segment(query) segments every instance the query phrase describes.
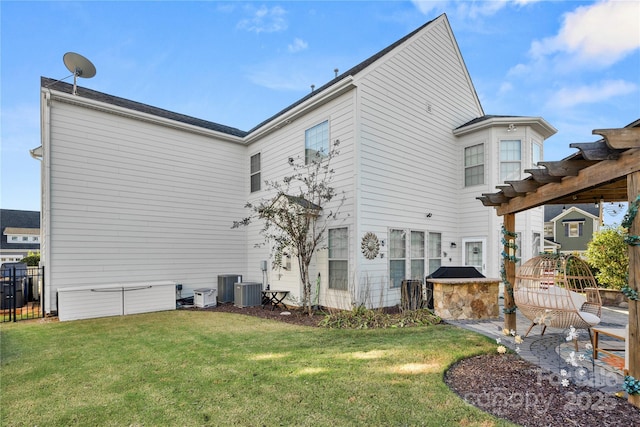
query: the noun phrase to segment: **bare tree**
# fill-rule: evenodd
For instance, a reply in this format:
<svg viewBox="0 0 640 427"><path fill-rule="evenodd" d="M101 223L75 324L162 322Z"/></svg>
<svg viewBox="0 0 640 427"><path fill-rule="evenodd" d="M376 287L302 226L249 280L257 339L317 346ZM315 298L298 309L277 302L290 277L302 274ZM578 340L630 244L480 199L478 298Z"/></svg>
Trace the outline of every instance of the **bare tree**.
<svg viewBox="0 0 640 427"><path fill-rule="evenodd" d="M247 225L256 220L262 220L263 226L260 232L263 236L266 244L272 244L274 267L282 267L282 258L285 253L290 253L297 258L303 291L302 300L310 315L312 311L312 286L309 276L309 267L315 253L322 247L327 229L331 221L336 219L344 202L344 197L333 205L335 209L327 210L327 206L336 198L337 192L331 185L335 172L330 166L333 158L339 154L338 147L340 142L336 141L328 153L314 152L307 160L289 158L290 174L277 181L265 181L265 187L273 196L254 203L248 203L244 206L252 211L250 216L234 222L233 228Z"/></svg>

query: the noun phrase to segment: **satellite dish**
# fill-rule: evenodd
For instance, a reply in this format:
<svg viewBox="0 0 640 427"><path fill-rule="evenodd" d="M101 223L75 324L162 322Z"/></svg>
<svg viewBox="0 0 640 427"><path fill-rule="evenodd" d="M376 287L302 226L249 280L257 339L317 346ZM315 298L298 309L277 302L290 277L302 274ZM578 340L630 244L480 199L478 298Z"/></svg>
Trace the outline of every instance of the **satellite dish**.
<svg viewBox="0 0 640 427"><path fill-rule="evenodd" d="M68 70L72 72L74 77L73 91L73 95L76 95L77 87L77 77L90 78L94 77L96 74L96 68L88 59L79 54L72 52L66 52L63 57L63 61Z"/></svg>

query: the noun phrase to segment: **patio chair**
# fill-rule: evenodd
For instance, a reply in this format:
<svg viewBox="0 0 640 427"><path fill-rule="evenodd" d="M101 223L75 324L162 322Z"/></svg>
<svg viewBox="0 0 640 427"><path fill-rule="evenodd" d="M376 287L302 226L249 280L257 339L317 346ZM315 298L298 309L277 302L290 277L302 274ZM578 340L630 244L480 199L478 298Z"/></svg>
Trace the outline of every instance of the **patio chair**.
<svg viewBox="0 0 640 427"><path fill-rule="evenodd" d="M514 300L518 308L532 323L525 334L525 338L534 326L541 325L543 335L547 326L562 329L566 329L572 326L577 329L587 329L590 335L590 328L598 324L601 319L601 309L602 305L596 282L588 265L578 257L572 255L566 256L543 254L529 260L518 269L514 289Z"/></svg>

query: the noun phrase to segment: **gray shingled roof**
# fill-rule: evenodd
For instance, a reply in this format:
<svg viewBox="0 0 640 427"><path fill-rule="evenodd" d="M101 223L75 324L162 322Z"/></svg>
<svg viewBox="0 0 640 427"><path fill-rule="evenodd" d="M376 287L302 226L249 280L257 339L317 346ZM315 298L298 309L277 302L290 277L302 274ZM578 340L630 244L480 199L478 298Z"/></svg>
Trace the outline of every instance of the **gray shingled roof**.
<svg viewBox="0 0 640 427"><path fill-rule="evenodd" d="M474 124L490 120L496 118L520 118L524 116L499 115L485 115L480 117L472 119L472 120L462 125L455 129L460 129Z"/></svg>
<svg viewBox="0 0 640 427"><path fill-rule="evenodd" d="M216 123L188 116L118 97L81 87L77 87L77 95L86 98L142 112L212 130L236 136L243 137L249 134L309 99L324 91L348 76L353 76L360 72L398 46L432 23L435 19L426 23L404 37L333 79L327 83L257 125L247 132L241 130ZM71 94L74 85L41 76L41 86Z"/></svg>
<svg viewBox="0 0 640 427"><path fill-rule="evenodd" d="M7 237L4 233L7 227L14 228L40 229L40 211L13 210L9 209L0 209L0 247L3 249L21 249L36 250L40 248L39 243L7 243Z"/></svg>
<svg viewBox="0 0 640 427"><path fill-rule="evenodd" d="M240 137L246 136L247 132L231 127L185 115L173 112L141 103L118 97L82 87L77 87L77 95L89 99L102 102L121 107L169 119L207 129L223 133ZM44 87L71 94L73 90L73 85L71 84L44 77L41 77L41 86Z"/></svg>
<svg viewBox="0 0 640 427"><path fill-rule="evenodd" d="M544 221L547 222L551 221L552 219L561 214L564 208L568 209L574 206L580 209L597 217L599 216L599 207L595 207L595 205L591 203L584 204L562 205L544 205Z"/></svg>

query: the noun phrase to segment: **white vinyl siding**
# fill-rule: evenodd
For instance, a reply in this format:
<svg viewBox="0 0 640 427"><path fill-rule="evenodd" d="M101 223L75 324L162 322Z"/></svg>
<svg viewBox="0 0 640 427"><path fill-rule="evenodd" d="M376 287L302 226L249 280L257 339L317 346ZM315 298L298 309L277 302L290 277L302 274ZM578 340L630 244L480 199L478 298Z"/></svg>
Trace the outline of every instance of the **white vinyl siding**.
<svg viewBox="0 0 640 427"><path fill-rule="evenodd" d="M44 147L49 156L49 207L45 206L44 218L51 223L46 262L49 288L48 301L55 311L55 291L57 287L135 282L146 280L172 280L183 284L185 297L193 289L211 286L219 273L243 273L246 250L244 230L231 229L232 222L246 216L244 191L238 191L239 183L247 182L245 149L242 145L92 109L73 106L61 101L51 103L50 144Z"/></svg>

